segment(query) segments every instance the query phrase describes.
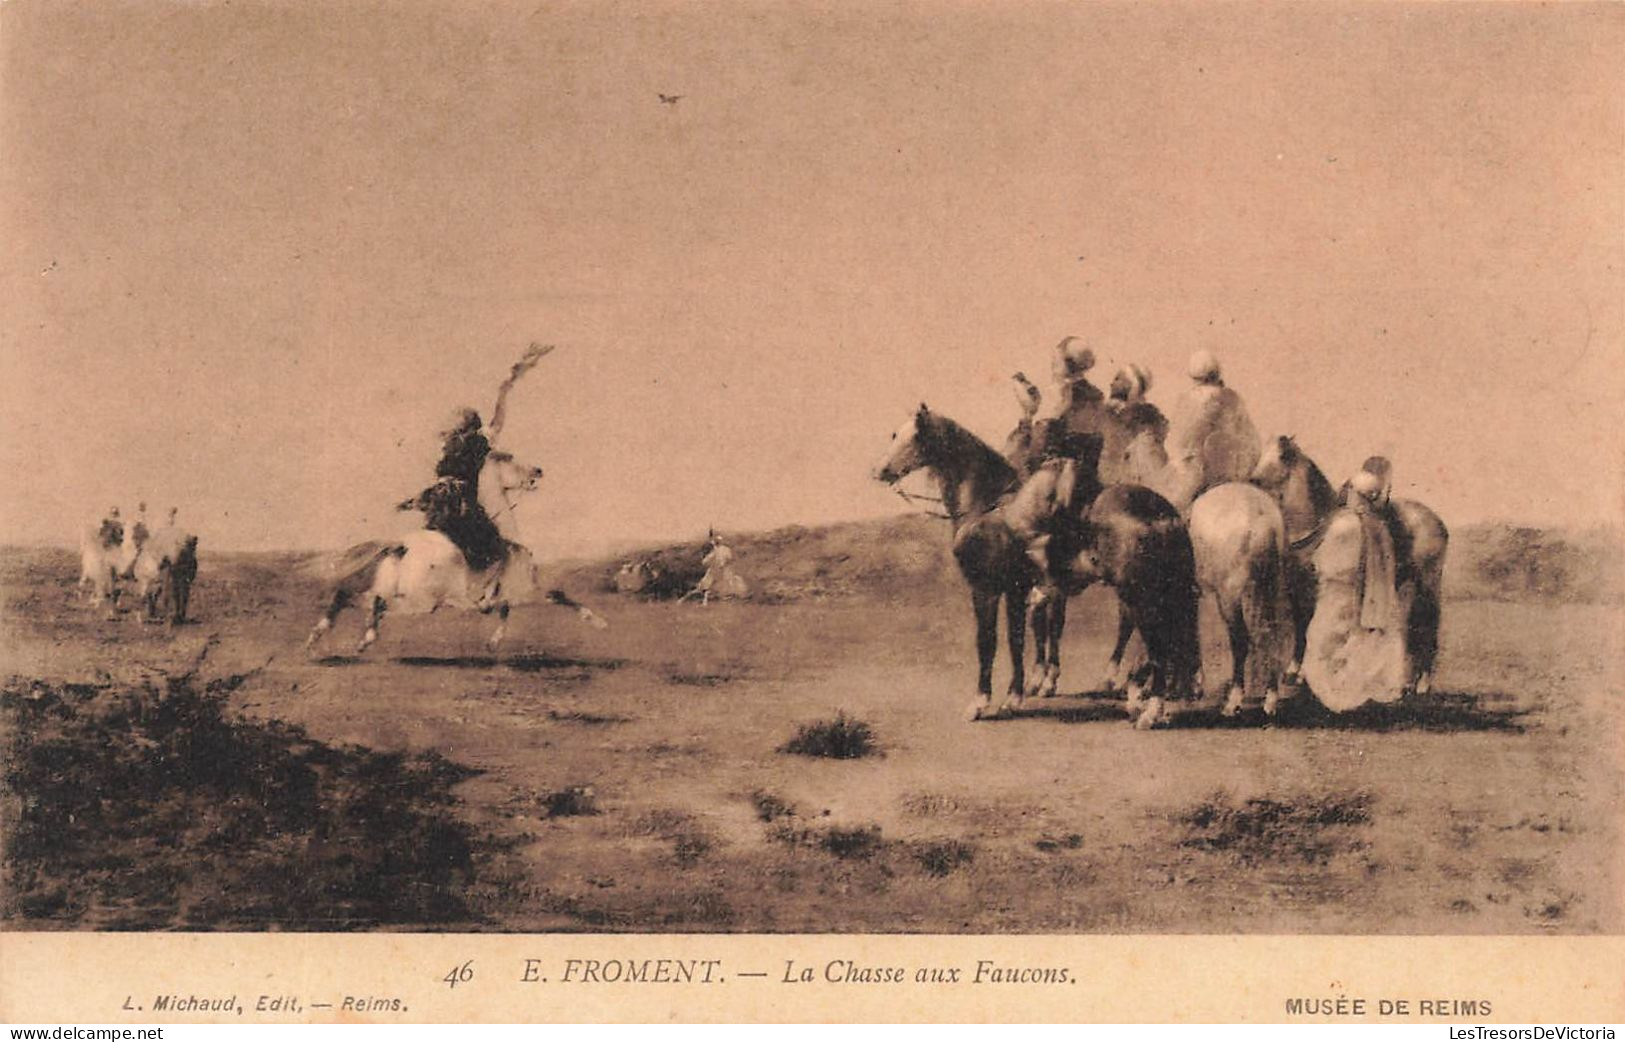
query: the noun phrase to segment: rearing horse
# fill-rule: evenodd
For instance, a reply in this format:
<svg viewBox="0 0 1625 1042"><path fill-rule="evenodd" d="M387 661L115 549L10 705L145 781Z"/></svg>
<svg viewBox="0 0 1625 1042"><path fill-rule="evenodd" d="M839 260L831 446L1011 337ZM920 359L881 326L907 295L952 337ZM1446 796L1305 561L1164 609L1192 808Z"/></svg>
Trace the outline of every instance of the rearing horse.
<svg viewBox="0 0 1625 1042"><path fill-rule="evenodd" d="M970 588L977 629L976 640L979 664L977 698L966 710L966 719L974 721L992 715L992 670L997 648L997 618L1001 598L1005 607L1012 675L1006 699L1019 707L1024 695L1024 651L1027 597L1037 577L1020 538L998 511L1003 501L1017 486L1018 474L1001 455L954 421L932 414L923 402L916 414L893 435L893 448L872 474L876 479L891 485L917 469L929 469L941 485L941 497L953 529L952 552Z"/></svg>

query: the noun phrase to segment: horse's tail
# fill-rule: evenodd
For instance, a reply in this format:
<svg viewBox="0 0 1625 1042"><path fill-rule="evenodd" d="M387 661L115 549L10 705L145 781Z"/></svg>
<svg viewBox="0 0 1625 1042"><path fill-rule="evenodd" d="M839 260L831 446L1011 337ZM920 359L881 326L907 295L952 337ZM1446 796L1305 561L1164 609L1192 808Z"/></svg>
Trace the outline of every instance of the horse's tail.
<svg viewBox="0 0 1625 1042"><path fill-rule="evenodd" d="M373 540L356 544L337 554L327 554L319 555L300 566L300 573L309 578L315 578L334 586L345 585L371 568L380 560L400 549L399 544Z"/></svg>
<svg viewBox="0 0 1625 1042"><path fill-rule="evenodd" d="M1161 518L1148 525L1133 554L1134 559L1116 584L1123 605L1131 612L1145 642L1148 659L1162 670L1175 698L1186 698L1193 691L1200 664L1198 619L1200 591L1197 580L1193 548L1186 529L1176 516L1171 520Z"/></svg>
<svg viewBox="0 0 1625 1042"><path fill-rule="evenodd" d="M1287 641L1290 606L1287 595L1285 549L1284 539L1272 539L1264 551L1250 561L1248 578L1241 595L1240 612L1249 639L1245 683L1247 691L1275 691L1279 686L1291 648Z"/></svg>
<svg viewBox="0 0 1625 1042"><path fill-rule="evenodd" d="M574 610L581 621L598 629L607 629L608 622L589 608L575 600L562 590L554 589L547 592L544 599L548 603Z"/></svg>

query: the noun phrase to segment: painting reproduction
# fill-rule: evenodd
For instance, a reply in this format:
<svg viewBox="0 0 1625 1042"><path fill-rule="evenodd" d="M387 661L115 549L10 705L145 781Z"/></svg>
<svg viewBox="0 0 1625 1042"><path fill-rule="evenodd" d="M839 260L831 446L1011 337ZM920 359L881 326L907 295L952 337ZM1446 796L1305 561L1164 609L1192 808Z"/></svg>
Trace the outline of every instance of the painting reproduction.
<svg viewBox="0 0 1625 1042"><path fill-rule="evenodd" d="M1062 935L1610 935L1625 927L1621 866L1625 329L1625 8L1615 4L664 3L13 2L0 9L0 681L0 930L38 931Z"/></svg>

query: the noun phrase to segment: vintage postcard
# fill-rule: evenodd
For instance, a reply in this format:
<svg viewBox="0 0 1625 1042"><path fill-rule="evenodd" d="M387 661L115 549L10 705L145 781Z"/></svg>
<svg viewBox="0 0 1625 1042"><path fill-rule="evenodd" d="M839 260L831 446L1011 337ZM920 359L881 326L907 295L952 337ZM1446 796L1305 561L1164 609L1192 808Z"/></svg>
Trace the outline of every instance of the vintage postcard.
<svg viewBox="0 0 1625 1042"><path fill-rule="evenodd" d="M1625 5L1524 3L582 2L320 3L286 0L11 1L0 6L0 666L0 1020L58 1023L533 1020L1610 1021L1625 1018L1621 712L1625 671Z"/></svg>

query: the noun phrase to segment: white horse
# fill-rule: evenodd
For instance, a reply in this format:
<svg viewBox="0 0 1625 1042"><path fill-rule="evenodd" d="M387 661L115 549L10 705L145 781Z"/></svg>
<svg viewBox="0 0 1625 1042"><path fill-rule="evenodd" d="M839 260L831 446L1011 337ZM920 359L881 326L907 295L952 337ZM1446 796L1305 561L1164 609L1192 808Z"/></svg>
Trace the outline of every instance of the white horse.
<svg viewBox="0 0 1625 1042"><path fill-rule="evenodd" d="M489 567L477 571L469 566L461 550L442 532L421 529L391 543L369 542L352 547L320 571L333 583L327 607L307 639L306 647L313 650L344 608L360 599L369 611L368 625L355 651L359 655L376 641L382 617L389 608L404 614L425 614L446 607L498 614L499 624L487 643L494 652L505 635L511 606L541 601L571 608L586 622L602 629L607 623L559 590L541 592L537 579L537 565L531 552L510 539L511 515L519 497L537 489L543 472L539 467L518 464L507 452L489 452L478 484L481 504L506 539L506 552Z"/></svg>
<svg viewBox="0 0 1625 1042"><path fill-rule="evenodd" d="M111 530L101 521L82 528L80 540L81 570L79 586L89 586L88 597L92 605L107 603L116 607L119 592L118 583L121 578L127 578L139 553L139 547L135 542L133 524L119 525Z"/></svg>

